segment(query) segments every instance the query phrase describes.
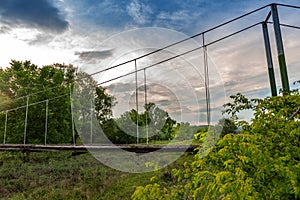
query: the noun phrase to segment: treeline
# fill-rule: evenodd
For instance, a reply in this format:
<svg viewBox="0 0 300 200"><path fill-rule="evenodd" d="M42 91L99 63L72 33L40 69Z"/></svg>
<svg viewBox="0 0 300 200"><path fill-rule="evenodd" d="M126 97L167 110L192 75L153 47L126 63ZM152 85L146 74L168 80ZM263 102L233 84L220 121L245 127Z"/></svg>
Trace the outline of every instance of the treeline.
<svg viewBox="0 0 300 200"><path fill-rule="evenodd" d="M72 121L71 108L71 98L76 79L76 68L72 65L56 64L39 67L28 61L23 62L12 60L9 67L0 70L0 142L22 144L20 143L37 144L57 144L72 143L74 130L78 132ZM90 92L91 87L96 91L93 95L95 99L94 113L100 121L110 117L113 97L107 94L104 88L98 86L96 82L90 78L87 83L78 82L81 84L81 92Z"/></svg>
<svg viewBox="0 0 300 200"><path fill-rule="evenodd" d="M193 126L186 122L176 123L176 120L172 119L167 112L161 109L153 103L145 104L145 111L141 113L138 113L133 109L124 113L118 118L114 119L110 119L106 121L101 125L106 134L111 141L118 144L131 144L137 142L137 130L139 138L138 141L140 143L152 142L156 141L165 140L169 141L174 139L179 141L186 140L190 140L194 139L194 136L198 131L200 127L198 126Z"/></svg>
<svg viewBox="0 0 300 200"><path fill-rule="evenodd" d="M194 138L194 134L198 132L199 126L192 126L188 123L178 123L170 117L168 113L153 103L149 103L144 106L144 112L138 113L134 109L127 111L117 118L112 118L112 109L117 103L116 99L106 91L106 89L98 85L93 78L82 72L76 73L76 69L73 65L56 64L39 67L28 61L23 62L12 60L9 67L0 70L0 142L4 143L50 144L56 144L73 143L75 138L77 143L105 143L108 141L119 144L142 143L160 140L190 140ZM74 116L72 116L71 108L73 112ZM101 129L97 129L100 124ZM109 140L104 140L105 136Z"/></svg>

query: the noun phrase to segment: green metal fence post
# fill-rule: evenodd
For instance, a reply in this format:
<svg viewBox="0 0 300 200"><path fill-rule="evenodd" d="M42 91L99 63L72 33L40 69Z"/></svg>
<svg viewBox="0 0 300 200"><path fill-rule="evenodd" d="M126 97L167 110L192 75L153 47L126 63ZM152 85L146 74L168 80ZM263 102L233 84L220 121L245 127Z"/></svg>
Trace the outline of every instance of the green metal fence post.
<svg viewBox="0 0 300 200"><path fill-rule="evenodd" d="M265 49L268 66L269 81L270 81L271 92L272 96L277 96L277 92L275 78L273 64L271 50L269 38L267 23L265 21L262 25L263 31L264 41L265 45Z"/></svg>
<svg viewBox="0 0 300 200"><path fill-rule="evenodd" d="M273 20L273 24L276 41L278 54L278 58L280 69L282 83L283 95L289 94L290 89L289 85L288 76L284 51L281 33L279 18L278 13L277 6L276 4L272 4L271 7L272 16Z"/></svg>

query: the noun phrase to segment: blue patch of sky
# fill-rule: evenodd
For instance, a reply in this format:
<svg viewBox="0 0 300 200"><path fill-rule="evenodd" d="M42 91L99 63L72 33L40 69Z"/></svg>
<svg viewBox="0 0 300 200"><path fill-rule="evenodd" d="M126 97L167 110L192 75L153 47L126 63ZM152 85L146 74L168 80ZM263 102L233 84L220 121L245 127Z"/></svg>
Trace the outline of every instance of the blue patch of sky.
<svg viewBox="0 0 300 200"><path fill-rule="evenodd" d="M67 0L66 5L70 6L73 11L72 16L78 23L75 25L91 26L110 27L108 28L117 27L124 27L124 22L130 20L130 16L128 16L126 10L124 10L125 1L112 0L108 1L88 0L78 0L80 1Z"/></svg>
<svg viewBox="0 0 300 200"><path fill-rule="evenodd" d="M169 28L190 35L203 31L226 21L267 4L272 3L273 0L267 0L263 1L255 0L247 0L243 1L237 0L233 0L229 1L225 0L187 0L185 1L179 0L101 0L103 1L96 0L64 0L65 4L71 7L74 11L73 15L73 20L78 28L89 29L98 29L122 31L129 28L153 27L158 27ZM296 5L300 2L296 0L289 0L287 1L281 0L276 2ZM263 15L267 15L267 11L260 14Z"/></svg>
<svg viewBox="0 0 300 200"><path fill-rule="evenodd" d="M195 24L202 23L198 21L203 21L203 25L207 19L211 17L214 21L219 19L213 19L217 17L223 12L226 12L236 6L235 1L210 1L188 0L187 1L175 0L171 1L167 0L133 0L129 1L123 0L111 0L107 1L87 0L83 0L74 2L73 0L67 0L68 4L75 9L76 18L82 22L105 28L110 28L122 30L129 25L136 27L143 27L156 26L170 28L187 33L193 33L195 28ZM133 6L137 6L132 11L135 13L130 13L130 8ZM136 17L144 19L139 21Z"/></svg>

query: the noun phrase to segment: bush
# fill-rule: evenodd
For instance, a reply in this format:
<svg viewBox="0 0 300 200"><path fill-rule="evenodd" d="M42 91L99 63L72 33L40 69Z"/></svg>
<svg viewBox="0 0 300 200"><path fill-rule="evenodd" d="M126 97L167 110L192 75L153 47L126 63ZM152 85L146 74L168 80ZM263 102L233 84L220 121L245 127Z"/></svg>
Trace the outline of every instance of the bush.
<svg viewBox="0 0 300 200"><path fill-rule="evenodd" d="M300 117L300 114L295 112L300 106L300 98L299 94L290 95L281 97L268 97L262 100L256 99L249 100L240 94L231 97L236 101L230 104L226 104L227 109L226 112L235 116L240 110L252 108L254 112L254 117L251 123L238 122L243 125L243 130L238 134L228 134L221 138L209 154L203 158L198 152L193 162L185 164L185 170L174 170L173 173L177 178L177 182L168 188L160 188L160 192L150 193L149 186L141 187L137 188L133 195L133 199L216 199L300 199L300 147L300 123L296 119ZM290 120L292 115L294 120ZM159 197L154 195L159 194Z"/></svg>

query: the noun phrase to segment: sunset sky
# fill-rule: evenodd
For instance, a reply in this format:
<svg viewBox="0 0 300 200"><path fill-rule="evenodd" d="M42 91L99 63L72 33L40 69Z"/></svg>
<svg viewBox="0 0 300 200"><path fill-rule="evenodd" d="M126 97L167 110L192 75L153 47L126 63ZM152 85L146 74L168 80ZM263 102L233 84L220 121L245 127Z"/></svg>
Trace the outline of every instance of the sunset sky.
<svg viewBox="0 0 300 200"><path fill-rule="evenodd" d="M234 0L230 1L220 0L111 0L0 0L0 65L3 69L9 65L10 60L29 60L40 66L57 63L73 64L88 73L92 73L136 57L198 33L272 2L268 0ZM270 92L261 26L260 25L223 41L208 47L209 68L212 103L212 110L216 116L215 121L219 118L223 103L228 102L228 96L241 91L249 97L262 97L269 96ZM205 122L205 112L203 70L203 49L187 55L181 59L177 59L147 70L148 91L149 101L154 102L166 109L176 120L189 121L196 124L201 124ZM282 27L282 31L290 83L300 79L300 61L299 56L300 48L299 29L294 29ZM133 75L105 84L111 93L117 97L118 104L115 110L116 115L134 107L135 95L135 77ZM205 37L206 41L210 42L240 29L264 20L270 9L266 8L254 14L209 33ZM138 70L169 57L200 46L203 38L199 37L186 43L138 61ZM280 21L285 24L300 26L300 10L278 6ZM96 80L100 82L125 74L134 70L134 63L130 63L105 74L95 76ZM277 87L281 86L273 28L270 23L269 29ZM143 78L143 71L138 73L139 98L141 108L144 93ZM275 1L285 4L300 6L299 0Z"/></svg>

